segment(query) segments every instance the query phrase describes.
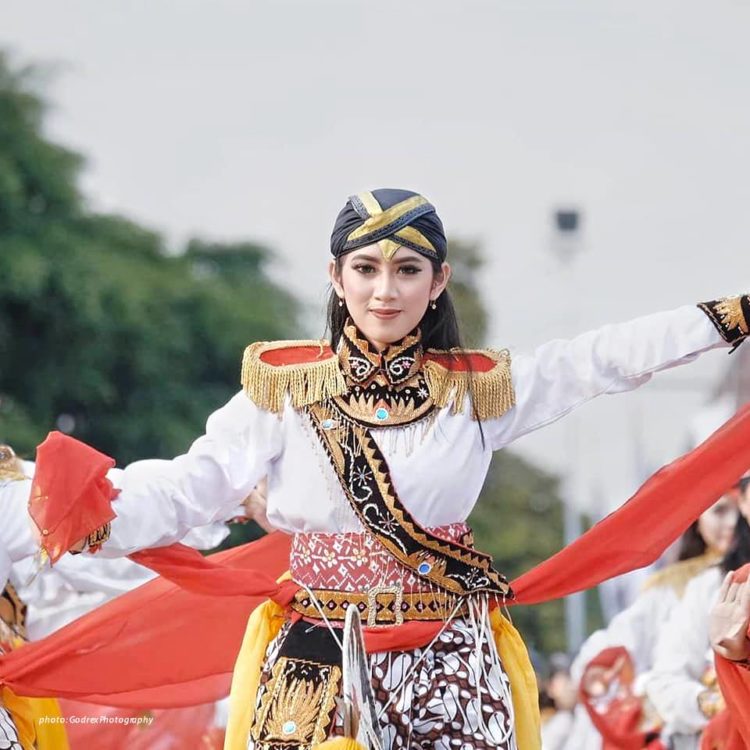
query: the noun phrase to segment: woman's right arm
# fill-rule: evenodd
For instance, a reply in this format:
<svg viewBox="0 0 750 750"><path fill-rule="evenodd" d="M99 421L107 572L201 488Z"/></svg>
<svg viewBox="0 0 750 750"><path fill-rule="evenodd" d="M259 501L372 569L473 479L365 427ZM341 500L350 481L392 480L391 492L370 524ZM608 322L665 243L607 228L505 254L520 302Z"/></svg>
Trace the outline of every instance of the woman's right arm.
<svg viewBox="0 0 750 750"><path fill-rule="evenodd" d="M241 391L223 407L209 416L205 434L194 442L187 453L167 462L142 461L133 463L124 469L109 471L108 476L119 493L111 505L117 517L111 522L110 536L98 554L107 557L125 556L138 550L168 545L179 540L192 528L227 518L242 503L262 477L269 473L272 462L281 452L283 444L281 420L277 415L259 408Z"/></svg>

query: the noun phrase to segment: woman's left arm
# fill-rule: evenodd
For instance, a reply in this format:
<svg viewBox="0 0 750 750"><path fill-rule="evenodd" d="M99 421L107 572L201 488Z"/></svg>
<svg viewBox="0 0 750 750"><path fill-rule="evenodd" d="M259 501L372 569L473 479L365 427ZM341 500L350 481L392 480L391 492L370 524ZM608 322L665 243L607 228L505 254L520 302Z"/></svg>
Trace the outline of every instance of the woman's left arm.
<svg viewBox="0 0 750 750"><path fill-rule="evenodd" d="M596 396L630 391L647 382L655 372L690 362L703 352L718 347L737 346L747 337L750 324L750 294L641 317L622 324L608 325L569 340L555 340L541 346L532 354L513 356L511 373L516 402L514 407L500 418L488 422L487 427L493 449L497 450L525 434L553 422Z"/></svg>

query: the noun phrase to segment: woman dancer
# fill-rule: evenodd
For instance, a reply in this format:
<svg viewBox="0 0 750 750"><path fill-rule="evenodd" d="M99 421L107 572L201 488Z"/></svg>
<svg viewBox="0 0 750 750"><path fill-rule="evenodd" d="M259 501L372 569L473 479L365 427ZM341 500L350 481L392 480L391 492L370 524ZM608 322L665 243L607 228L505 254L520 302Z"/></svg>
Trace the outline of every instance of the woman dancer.
<svg viewBox="0 0 750 750"><path fill-rule="evenodd" d="M117 479L116 519L90 536L87 542L113 556L169 544L192 526L208 523L248 493L264 474L269 478L268 521L292 535L291 574L300 589L267 651L259 681L243 655L238 662L227 747L309 747L339 732L336 710L341 681L339 629L347 607L356 606L365 624L384 628L384 649L372 655L373 689L386 747L517 747L536 747L535 728L523 727L514 703L525 686L510 684L491 634L487 606L514 596L505 578L492 567L489 557L473 549L465 521L479 494L493 451L551 422L597 395L631 390L648 381L654 372L689 361L706 350L741 342L748 334L750 298L746 296L680 308L542 346L532 355L511 358L507 351L463 351L447 288L450 277L445 232L434 208L422 195L388 188L351 197L337 218L331 241L330 341L256 343L247 348L243 365L244 390L209 418L206 434L158 478L131 465ZM413 624L440 623L436 636L415 644Z"/></svg>

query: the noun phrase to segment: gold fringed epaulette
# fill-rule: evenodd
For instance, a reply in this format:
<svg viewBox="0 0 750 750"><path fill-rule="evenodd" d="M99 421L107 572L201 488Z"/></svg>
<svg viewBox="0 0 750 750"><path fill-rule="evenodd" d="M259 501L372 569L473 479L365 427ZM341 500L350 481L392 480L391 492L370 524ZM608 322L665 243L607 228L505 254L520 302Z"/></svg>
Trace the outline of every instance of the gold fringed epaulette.
<svg viewBox="0 0 750 750"><path fill-rule="evenodd" d="M281 413L287 396L291 399L292 406L298 408L344 393L346 386L337 358L327 341L299 341L258 342L246 347L243 358L241 380L244 390L255 404L262 408L275 413Z"/></svg>
<svg viewBox="0 0 750 750"><path fill-rule="evenodd" d="M482 420L500 417L515 405L515 396L511 376L511 359L509 351L452 349L448 350L428 350L424 357L424 373L431 396L436 405L442 408L452 404L452 413L458 413L463 411L467 393L471 393L473 401L473 417Z"/></svg>
<svg viewBox="0 0 750 750"><path fill-rule="evenodd" d="M643 584L642 588L643 592L658 587L668 587L673 589L678 598L682 598L686 587L689 581L714 564L721 558L714 554L707 553L702 555L672 564L650 576Z"/></svg>

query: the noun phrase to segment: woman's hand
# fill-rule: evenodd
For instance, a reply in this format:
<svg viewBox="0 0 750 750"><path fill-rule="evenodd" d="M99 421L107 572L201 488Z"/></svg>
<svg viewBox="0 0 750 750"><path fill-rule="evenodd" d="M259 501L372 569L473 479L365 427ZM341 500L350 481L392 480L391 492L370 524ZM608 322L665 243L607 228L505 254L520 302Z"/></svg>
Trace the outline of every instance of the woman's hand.
<svg viewBox="0 0 750 750"><path fill-rule="evenodd" d="M248 518L254 520L262 528L267 532L274 531L274 527L269 522L266 514L267 504L267 477L264 477L246 499L243 503L245 509L245 513Z"/></svg>
<svg viewBox="0 0 750 750"><path fill-rule="evenodd" d="M77 554L85 550L88 542L88 538L84 538L72 546L68 551L73 554Z"/></svg>
<svg viewBox="0 0 750 750"><path fill-rule="evenodd" d="M733 581L734 572L729 572L725 578L721 588L718 601L711 610L709 624L709 632L711 645L716 653L732 661L742 661L750 657L750 640L747 635L750 624L750 581L743 583L737 583Z"/></svg>
<svg viewBox="0 0 750 750"><path fill-rule="evenodd" d="M611 667L607 667L599 665L594 665L587 667L581 680L581 687L585 694L592 698L598 698L604 696L609 690L611 684L618 679L626 664L626 657L620 656Z"/></svg>

